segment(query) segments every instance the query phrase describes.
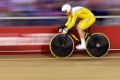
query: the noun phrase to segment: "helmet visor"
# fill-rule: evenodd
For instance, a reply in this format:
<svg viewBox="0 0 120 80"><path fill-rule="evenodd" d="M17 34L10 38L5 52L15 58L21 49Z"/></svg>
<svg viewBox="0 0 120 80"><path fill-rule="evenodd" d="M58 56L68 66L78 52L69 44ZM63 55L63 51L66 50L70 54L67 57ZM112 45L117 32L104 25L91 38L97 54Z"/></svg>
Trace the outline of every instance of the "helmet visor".
<svg viewBox="0 0 120 80"><path fill-rule="evenodd" d="M63 13L67 13L67 10L64 10Z"/></svg>

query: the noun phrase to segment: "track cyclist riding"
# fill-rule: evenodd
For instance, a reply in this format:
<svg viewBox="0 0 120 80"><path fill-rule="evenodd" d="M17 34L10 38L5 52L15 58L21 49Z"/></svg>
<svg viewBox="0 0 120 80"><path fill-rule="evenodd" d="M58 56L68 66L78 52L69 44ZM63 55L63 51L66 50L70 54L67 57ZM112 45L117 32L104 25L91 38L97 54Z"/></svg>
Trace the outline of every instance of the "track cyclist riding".
<svg viewBox="0 0 120 80"><path fill-rule="evenodd" d="M96 19L93 13L89 10L85 8L80 6L72 7L68 4L64 4L62 7L62 11L68 16L68 21L64 25L59 28L59 33L52 38L50 44L50 50L54 57L61 58L66 58L70 56L75 50L75 45L78 50L76 51L82 50L86 50L89 55L93 57L100 57L105 56L108 52L110 47L110 43L109 40L105 34L101 33L91 33L90 30L90 26L94 23ZM74 31L77 31L75 30L71 29L76 23L77 19L80 19L80 21L77 26L77 30L79 34L80 38L76 36Z"/></svg>
<svg viewBox="0 0 120 80"><path fill-rule="evenodd" d="M59 32L63 32L61 33L66 34L70 28L71 29L75 24L77 19L81 19L77 26L77 30L79 34L79 35L81 38L80 37L81 42L82 43L78 45L77 44L76 49L86 49L85 40L85 36L84 38L85 34L85 29L86 31L89 27L90 29L90 26L94 23L96 19L94 15L91 11L84 7L79 6L73 7L72 8L70 4L64 4L62 7L62 12L63 12L68 16L68 20L64 26L61 26L62 29L59 30ZM63 30L63 31L60 30L64 29Z"/></svg>

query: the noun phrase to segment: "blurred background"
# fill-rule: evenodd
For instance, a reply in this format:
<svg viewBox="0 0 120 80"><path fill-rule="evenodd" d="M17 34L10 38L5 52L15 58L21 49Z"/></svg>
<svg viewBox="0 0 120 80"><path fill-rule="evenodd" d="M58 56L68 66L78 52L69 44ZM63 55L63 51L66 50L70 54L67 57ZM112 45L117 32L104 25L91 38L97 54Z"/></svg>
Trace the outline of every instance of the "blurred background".
<svg viewBox="0 0 120 80"><path fill-rule="evenodd" d="M32 17L37 16L41 17L48 16L64 16L64 15L61 11L61 6L66 3L68 3L72 5L73 7L76 6L81 6L85 7L89 9L97 16L117 15L119 16L120 14L120 0L0 0L0 17ZM35 20L36 19L32 20L28 19L24 20L1 20L0 18L0 26L3 27L7 26L8 28L9 26L16 27L29 26L29 27L41 25L60 25L65 23L67 19L50 19L42 20L44 19L37 20L39 19ZM96 23L94 24L99 25L120 25L120 19L118 18L110 19L100 18L102 19L97 19Z"/></svg>

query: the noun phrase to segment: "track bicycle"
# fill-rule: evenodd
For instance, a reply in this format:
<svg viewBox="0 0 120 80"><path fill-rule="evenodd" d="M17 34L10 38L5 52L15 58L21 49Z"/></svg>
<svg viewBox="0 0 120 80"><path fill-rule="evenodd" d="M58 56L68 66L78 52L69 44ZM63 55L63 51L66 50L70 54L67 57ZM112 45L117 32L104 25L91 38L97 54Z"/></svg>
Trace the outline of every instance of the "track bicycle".
<svg viewBox="0 0 120 80"><path fill-rule="evenodd" d="M75 49L76 44L74 43L78 42L76 43L80 43L80 40L75 36L77 35L73 34L73 29L72 29L66 34L62 34L60 33L54 36L51 40L50 44L49 48L50 46L50 50L52 54L52 55L58 58L67 58L72 54ZM92 33L90 32L90 28L86 30L85 29L85 34L86 46L86 50L89 55L93 57L102 57L106 55L107 54L110 47L110 43L108 38L105 34L101 33Z"/></svg>

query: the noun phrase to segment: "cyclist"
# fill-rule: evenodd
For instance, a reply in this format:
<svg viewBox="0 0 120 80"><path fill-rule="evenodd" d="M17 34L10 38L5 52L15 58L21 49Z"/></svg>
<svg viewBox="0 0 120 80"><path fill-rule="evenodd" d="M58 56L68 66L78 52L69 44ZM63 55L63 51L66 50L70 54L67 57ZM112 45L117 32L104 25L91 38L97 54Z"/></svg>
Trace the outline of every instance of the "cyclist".
<svg viewBox="0 0 120 80"><path fill-rule="evenodd" d="M62 7L62 12L63 12L68 16L68 20L64 26L61 26L60 30L59 28L59 32L63 32L61 33L66 34L70 28L71 29L75 24L77 19L79 18L82 20L78 23L77 28L77 30L79 34L81 42L82 43L78 45L77 44L76 49L86 49L85 38L84 39L85 31L85 30L89 28L95 21L96 19L93 13L88 9L84 7L79 6L73 7L72 8L70 4L64 4Z"/></svg>

